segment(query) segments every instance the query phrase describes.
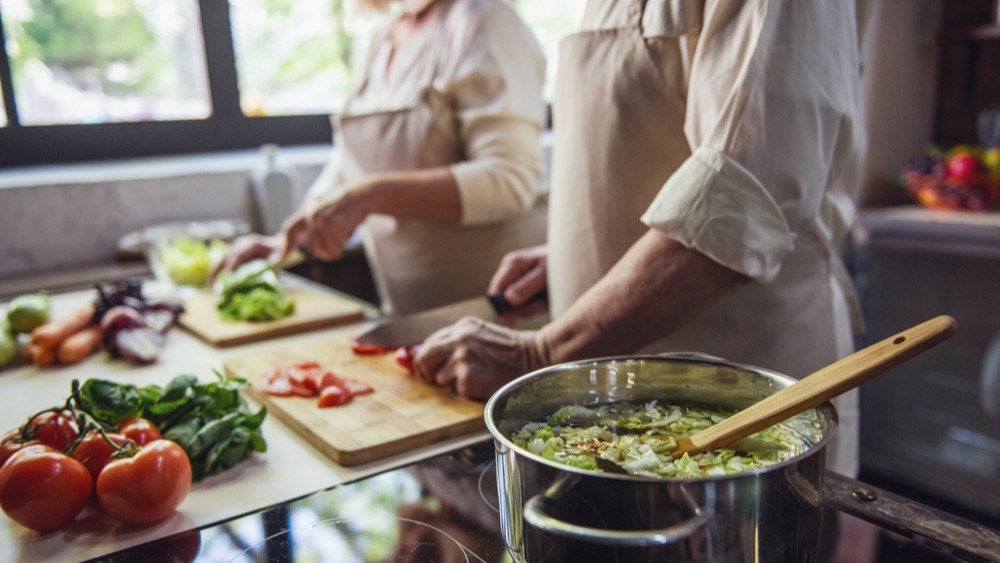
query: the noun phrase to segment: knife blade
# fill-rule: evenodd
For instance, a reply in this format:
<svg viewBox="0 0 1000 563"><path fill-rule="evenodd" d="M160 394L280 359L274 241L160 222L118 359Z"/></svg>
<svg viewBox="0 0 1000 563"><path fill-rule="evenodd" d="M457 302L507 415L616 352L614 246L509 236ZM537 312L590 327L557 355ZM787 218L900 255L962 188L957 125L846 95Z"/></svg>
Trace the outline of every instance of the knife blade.
<svg viewBox="0 0 1000 563"><path fill-rule="evenodd" d="M381 321L369 330L355 337L355 341L360 344L385 348L395 348L417 344L424 341L432 333L453 323L466 316L471 316L494 322L499 319L499 315L509 309L510 305L500 292L477 297L405 316L391 317Z"/></svg>

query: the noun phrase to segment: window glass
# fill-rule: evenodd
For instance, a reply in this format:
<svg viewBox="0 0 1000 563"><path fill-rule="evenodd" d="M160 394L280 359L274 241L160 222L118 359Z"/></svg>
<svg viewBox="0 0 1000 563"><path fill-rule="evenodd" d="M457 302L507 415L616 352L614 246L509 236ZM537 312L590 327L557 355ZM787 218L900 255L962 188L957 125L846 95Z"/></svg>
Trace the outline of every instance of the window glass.
<svg viewBox="0 0 1000 563"><path fill-rule="evenodd" d="M19 119L23 125L42 125L199 119L207 117L211 110L198 5L197 0L0 0Z"/></svg>
<svg viewBox="0 0 1000 563"><path fill-rule="evenodd" d="M241 106L245 115L256 116L328 114L339 111L350 89L363 44L361 40L376 18L373 14L346 13L345 0L229 0Z"/></svg>
<svg viewBox="0 0 1000 563"><path fill-rule="evenodd" d="M578 30L586 2L582 0L514 0L514 4L522 17L532 29L541 44L545 54L547 62L544 95L547 102L552 102L556 70L558 63L558 45L561 38Z"/></svg>

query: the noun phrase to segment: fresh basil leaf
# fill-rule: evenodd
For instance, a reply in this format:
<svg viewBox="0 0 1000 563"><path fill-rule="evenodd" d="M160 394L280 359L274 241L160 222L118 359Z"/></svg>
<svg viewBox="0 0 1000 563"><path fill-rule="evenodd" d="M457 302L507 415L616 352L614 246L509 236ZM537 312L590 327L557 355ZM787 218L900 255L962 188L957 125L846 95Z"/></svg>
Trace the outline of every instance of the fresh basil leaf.
<svg viewBox="0 0 1000 563"><path fill-rule="evenodd" d="M78 397L82 408L90 413L99 420L106 423L114 423L129 418L137 416L139 412L139 393L136 387L130 384L122 384L100 379L89 379L80 387Z"/></svg>

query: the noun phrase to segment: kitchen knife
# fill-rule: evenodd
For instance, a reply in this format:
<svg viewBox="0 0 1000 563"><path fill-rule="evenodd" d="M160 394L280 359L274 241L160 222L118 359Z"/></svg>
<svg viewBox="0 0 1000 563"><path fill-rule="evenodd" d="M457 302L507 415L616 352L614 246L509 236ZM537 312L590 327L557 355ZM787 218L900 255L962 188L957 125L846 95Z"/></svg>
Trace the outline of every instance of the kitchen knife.
<svg viewBox="0 0 1000 563"><path fill-rule="evenodd" d="M395 348L417 344L436 331L449 325L466 316L471 316L494 322L498 320L500 315L511 307L501 293L495 293L458 302L414 314L384 319L372 328L354 339L359 344L386 348Z"/></svg>

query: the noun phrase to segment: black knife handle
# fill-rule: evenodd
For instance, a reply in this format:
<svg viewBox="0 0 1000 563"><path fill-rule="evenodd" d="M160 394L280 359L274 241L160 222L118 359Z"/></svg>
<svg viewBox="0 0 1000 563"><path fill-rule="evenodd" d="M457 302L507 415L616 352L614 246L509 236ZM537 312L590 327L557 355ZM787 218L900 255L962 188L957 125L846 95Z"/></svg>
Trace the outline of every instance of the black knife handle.
<svg viewBox="0 0 1000 563"><path fill-rule="evenodd" d="M502 315L515 307L503 296L503 291L500 291L486 295L489 301L496 313ZM527 301L529 303L539 299L544 299L547 293L547 289L544 289Z"/></svg>

